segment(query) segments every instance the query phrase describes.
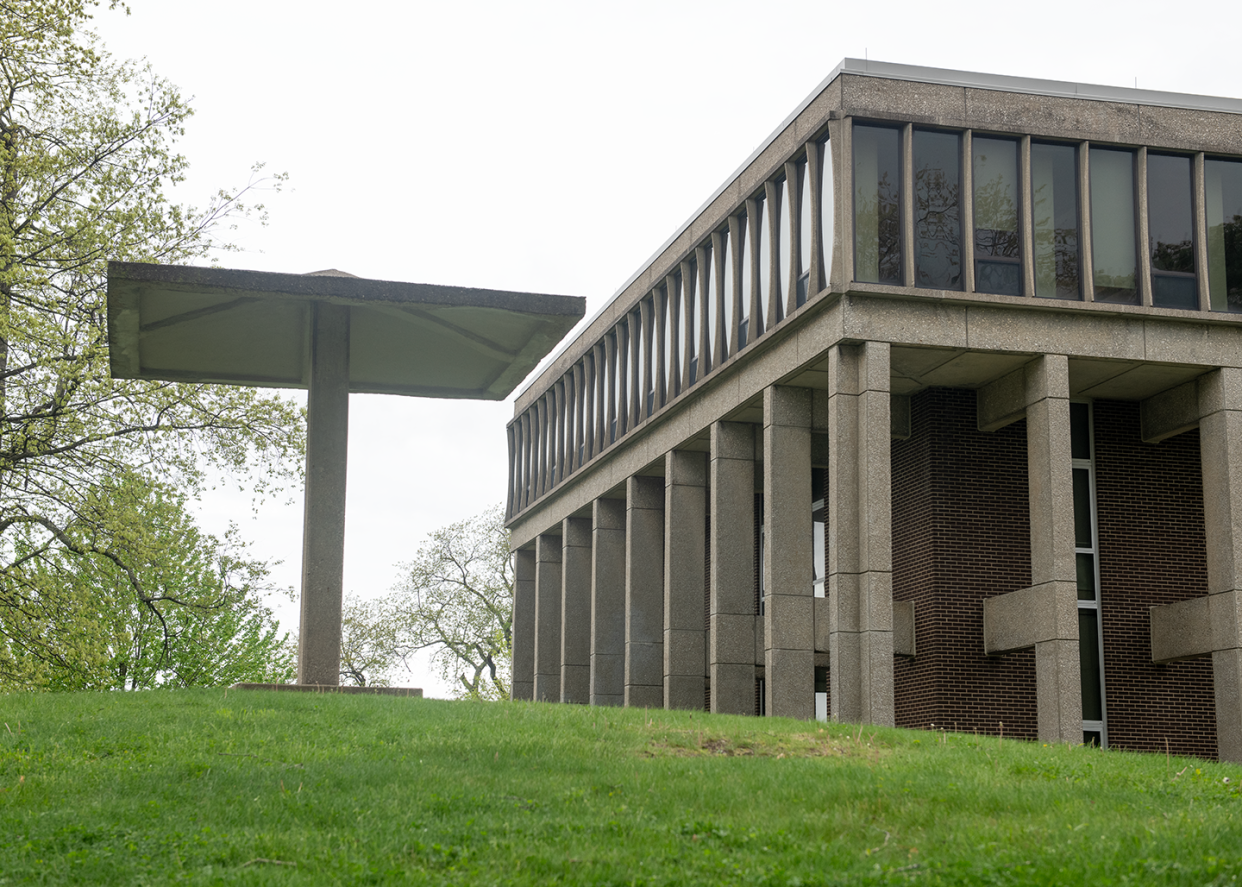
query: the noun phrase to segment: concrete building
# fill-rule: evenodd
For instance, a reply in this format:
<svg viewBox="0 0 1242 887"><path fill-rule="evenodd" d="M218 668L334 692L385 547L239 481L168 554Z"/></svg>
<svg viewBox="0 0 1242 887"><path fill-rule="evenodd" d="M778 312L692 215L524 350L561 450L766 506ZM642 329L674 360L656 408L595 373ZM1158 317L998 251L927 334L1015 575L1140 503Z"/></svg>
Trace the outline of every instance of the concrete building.
<svg viewBox="0 0 1242 887"><path fill-rule="evenodd" d="M1242 762L1242 101L845 60L520 394L509 433L508 517L517 569L514 620L514 697L552 701L679 708L996 732L1012 736L1186 753Z"/></svg>

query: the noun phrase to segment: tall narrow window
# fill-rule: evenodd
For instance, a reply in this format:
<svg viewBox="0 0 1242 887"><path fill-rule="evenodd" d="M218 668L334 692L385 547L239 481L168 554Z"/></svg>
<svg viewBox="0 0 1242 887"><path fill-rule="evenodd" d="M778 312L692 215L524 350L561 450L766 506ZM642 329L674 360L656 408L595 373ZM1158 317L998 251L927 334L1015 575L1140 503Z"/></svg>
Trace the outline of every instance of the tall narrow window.
<svg viewBox="0 0 1242 887"><path fill-rule="evenodd" d="M674 272L668 279L664 301L661 310L663 333L663 345L662 352L663 370L662 374L663 402L670 401L679 394L681 365L678 332L683 275L679 272Z"/></svg>
<svg viewBox="0 0 1242 887"><path fill-rule="evenodd" d="M1036 297L1072 300L1081 300L1079 237L1079 203L1076 147L1071 145L1039 143L1031 144L1031 164L1035 290Z"/></svg>
<svg viewBox="0 0 1242 887"><path fill-rule="evenodd" d="M790 180L786 178L779 183L780 203L778 209L779 226L778 231L779 240L778 259L779 265L778 272L783 293L791 284L791 273L794 245L791 240L792 230L791 214L797 206L792 201ZM786 304L783 296L778 295L783 308Z"/></svg>
<svg viewBox="0 0 1242 887"><path fill-rule="evenodd" d="M1158 307L1189 309L1198 309L1198 291L1194 261L1191 162L1191 157L1148 153L1147 178L1149 253L1151 264L1153 304Z"/></svg>
<svg viewBox="0 0 1242 887"><path fill-rule="evenodd" d="M826 555L825 551L826 535L826 505L824 497L824 468L812 468L812 592L814 597L822 598L826 596L825 576L826 572Z"/></svg>
<svg viewBox="0 0 1242 887"><path fill-rule="evenodd" d="M1208 275L1211 311L1242 312L1242 162L1207 159L1205 165Z"/></svg>
<svg viewBox="0 0 1242 887"><path fill-rule="evenodd" d="M615 396L613 420L614 424L613 440L617 439L624 434L628 424L627 407L628 402L627 393L628 369L630 361L628 355L630 349L626 320L622 319L616 326L616 358L614 388Z"/></svg>
<svg viewBox="0 0 1242 887"><path fill-rule="evenodd" d="M915 281L917 286L941 289L961 289L960 134L916 129L914 136L915 241Z"/></svg>
<svg viewBox="0 0 1242 887"><path fill-rule="evenodd" d="M1133 152L1093 147L1089 151L1089 163L1093 273L1096 301L1138 305L1139 299L1136 279L1135 214Z"/></svg>
<svg viewBox="0 0 1242 887"><path fill-rule="evenodd" d="M1073 494L1076 564L1077 568L1080 663L1084 744L1107 746L1107 733L1103 679L1102 647L1093 449L1092 416L1090 403L1070 403Z"/></svg>
<svg viewBox="0 0 1242 887"><path fill-rule="evenodd" d="M735 246L741 258L741 287L738 296L738 322L736 343L734 351L744 348L750 339L750 331L753 296L753 271L755 259L752 242L749 232L750 226L757 223L744 213L737 217L737 242Z"/></svg>
<svg viewBox="0 0 1242 887"><path fill-rule="evenodd" d="M853 129L855 260L855 279L864 282L902 284L901 227L900 211L901 201L900 133L897 129L856 125ZM809 175L804 175L803 251L802 258L804 271L810 268L810 220Z"/></svg>
<svg viewBox="0 0 1242 887"><path fill-rule="evenodd" d="M736 329L734 325L735 277L732 258L733 254L733 246L729 229L723 232L723 245L722 254L717 264L717 269L723 289L723 298L721 307L723 334L723 338L719 345L721 360L727 359L736 346Z"/></svg>
<svg viewBox="0 0 1242 887"><path fill-rule="evenodd" d="M634 364L631 375L631 390L633 394L631 405L632 421L636 424L646 413L646 405L648 398L647 381L650 377L647 370L649 335L648 324L643 322L642 308L638 307L630 314L630 334L633 338Z"/></svg>
<svg viewBox="0 0 1242 887"><path fill-rule="evenodd" d="M771 299L771 248L769 227L767 223L767 210L768 206L766 196L762 196L752 204L756 211L750 224L755 226L750 238L752 244L758 242L757 258L758 284L758 315L754 322L754 337L760 335L766 328L768 322Z"/></svg>
<svg viewBox="0 0 1242 887"><path fill-rule="evenodd" d="M706 285L696 288L697 279L687 280L682 301L684 325L683 327L687 361L686 368L686 385L693 385L697 380L699 372L701 342L703 327L704 301L710 290L710 271L711 261L709 248L701 246L696 255L696 270L706 278Z"/></svg>
<svg viewBox="0 0 1242 887"><path fill-rule="evenodd" d="M706 337L707 349L700 357L700 378L714 367L719 344L720 327L719 318L719 292L722 286L722 266L727 266L727 262L722 261L722 257L727 253L727 240L728 236L726 232L719 245L713 247L707 263L707 279L701 295L703 302L702 320L706 325L707 333Z"/></svg>
<svg viewBox="0 0 1242 887"><path fill-rule="evenodd" d="M797 284L796 304L800 306L804 304L809 296L809 285L812 237L813 232L811 211L812 207L810 195L811 188L809 164L805 158L797 163L798 212L799 222L798 260L799 272Z"/></svg>
<svg viewBox="0 0 1242 887"><path fill-rule="evenodd" d="M820 145L821 168L820 187L817 197L820 211L821 251L824 263L822 274L822 282L826 287L829 283L833 261L834 241L834 177L832 159L828 138L824 138Z"/></svg>
<svg viewBox="0 0 1242 887"><path fill-rule="evenodd" d="M972 141L975 272L975 288L977 292L1017 296L1022 295L1022 273L1019 226L1018 144L1015 140L975 137Z"/></svg>

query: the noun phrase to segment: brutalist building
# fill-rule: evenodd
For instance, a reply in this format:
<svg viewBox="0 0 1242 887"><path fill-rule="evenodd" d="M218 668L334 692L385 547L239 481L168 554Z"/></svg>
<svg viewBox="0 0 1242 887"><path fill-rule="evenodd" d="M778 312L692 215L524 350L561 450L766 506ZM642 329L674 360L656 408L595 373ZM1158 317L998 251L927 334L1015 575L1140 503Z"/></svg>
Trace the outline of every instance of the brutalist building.
<svg viewBox="0 0 1242 887"><path fill-rule="evenodd" d="M516 567L513 697L588 704L678 708L951 729L1182 753L1242 762L1242 101L846 60L574 338L519 397L509 432L508 522Z"/></svg>

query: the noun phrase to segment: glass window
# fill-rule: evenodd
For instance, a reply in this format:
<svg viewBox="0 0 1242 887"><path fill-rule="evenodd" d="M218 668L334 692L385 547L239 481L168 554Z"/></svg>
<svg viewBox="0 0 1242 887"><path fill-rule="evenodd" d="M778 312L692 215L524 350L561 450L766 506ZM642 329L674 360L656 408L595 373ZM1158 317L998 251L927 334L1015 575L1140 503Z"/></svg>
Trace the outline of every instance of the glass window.
<svg viewBox="0 0 1242 887"><path fill-rule="evenodd" d="M723 233L723 254L718 269L723 287L723 303L721 307L724 335L719 347L722 360L727 358L734 348L736 341L736 328L734 327L735 277L732 258L734 248L730 232L727 228Z"/></svg>
<svg viewBox="0 0 1242 887"><path fill-rule="evenodd" d="M770 233L767 223L767 198L763 195L754 204L757 211L751 223L756 229L751 238L758 237L758 264L759 314L755 326L755 335L761 334L767 326L771 301L771 275L772 271Z"/></svg>
<svg viewBox="0 0 1242 887"><path fill-rule="evenodd" d="M1136 279L1135 214L1133 152L1092 147L1089 151L1089 162L1093 272L1096 301L1138 305L1139 298Z"/></svg>
<svg viewBox="0 0 1242 887"><path fill-rule="evenodd" d="M956 133L916 130L914 134L915 240L915 282L917 286L941 289L958 289L961 285L960 157L960 136Z"/></svg>
<svg viewBox="0 0 1242 887"><path fill-rule="evenodd" d="M779 263L778 274L782 292L775 294L780 301L779 310L782 317L786 303L782 294L790 284L790 278L794 245L791 241L792 224L790 214L795 206L791 203L790 184L788 179L782 179L778 185L779 200L778 209L779 228L778 229L779 241L777 254Z"/></svg>
<svg viewBox="0 0 1242 887"><path fill-rule="evenodd" d="M1036 143L1031 145L1031 163L1035 289L1036 297L1075 300L1081 299L1079 243L1079 208L1077 162L1077 147L1069 145Z"/></svg>
<svg viewBox="0 0 1242 887"><path fill-rule="evenodd" d="M749 230L751 225L759 226L758 221L749 219L744 213L738 217L738 248L741 258L741 286L739 298L739 316L738 331L735 350L739 350L747 345L750 324L753 293L753 277L754 267L753 242Z"/></svg>
<svg viewBox="0 0 1242 887"><path fill-rule="evenodd" d="M901 227L900 212L901 200L900 131L890 128L855 125L853 131L855 258L855 279L859 281L896 284L902 284ZM810 269L809 185L804 186L803 269Z"/></svg>
<svg viewBox="0 0 1242 887"><path fill-rule="evenodd" d="M696 290L697 274L686 281L682 302L684 323L683 330L687 359L687 371L686 385L692 385L697 380L699 361L700 339L702 328L702 307L705 294L710 292L710 285L701 292ZM707 274L710 283L710 250L701 247L697 254L698 261L695 266L696 272L699 267L698 262L702 262L703 273Z"/></svg>
<svg viewBox="0 0 1242 887"><path fill-rule="evenodd" d="M1147 162L1147 180L1149 251L1151 263L1153 305L1160 307L1190 309L1198 309L1198 296L1193 245L1191 157L1148 153Z"/></svg>
<svg viewBox="0 0 1242 887"><path fill-rule="evenodd" d="M722 284L721 255L726 252L723 245L727 243L727 232L723 238L721 248L714 251L707 264L707 279L702 295L704 309L701 316L707 327L707 352L700 357L700 377L712 369L718 344L719 330L719 290Z"/></svg>
<svg viewBox="0 0 1242 887"><path fill-rule="evenodd" d="M1022 273L1019 228L1018 143L1012 140L975 137L972 146L975 270L975 290L979 292L1017 296L1022 294Z"/></svg>
<svg viewBox="0 0 1242 887"><path fill-rule="evenodd" d="M1242 312L1242 162L1208 159L1205 163L1208 277L1211 310Z"/></svg>
<svg viewBox="0 0 1242 887"><path fill-rule="evenodd" d="M630 315L630 333L633 338L634 364L631 370L631 390L635 395L633 406L636 406L634 421L645 414L647 395L646 380L650 378L647 369L647 358L648 330L642 320L642 311L637 307Z"/></svg>
<svg viewBox="0 0 1242 887"><path fill-rule="evenodd" d="M809 281L812 241L811 191L810 172L808 163L805 157L797 164L799 197L798 207L799 221L799 244L798 261L799 273L797 286L796 303L799 307L805 303L809 295Z"/></svg>
<svg viewBox="0 0 1242 887"><path fill-rule="evenodd" d="M1079 635L1082 700L1082 717L1085 722L1099 722L1103 720L1103 704L1101 662L1099 638L1099 610L1088 608L1079 608Z"/></svg>
<svg viewBox="0 0 1242 887"><path fill-rule="evenodd" d="M663 347L662 356L664 373L663 380L666 402L674 398L679 393L680 367L679 341L675 334L680 318L679 308L682 295L682 274L678 272L670 276L666 290L665 301L661 309L663 332Z"/></svg>
<svg viewBox="0 0 1242 887"><path fill-rule="evenodd" d="M812 468L812 561L813 597L826 597L825 577L826 573L825 545L826 541L826 504L823 497L824 487L824 469Z"/></svg>
<svg viewBox="0 0 1242 887"><path fill-rule="evenodd" d="M821 185L818 197L820 212L822 251L824 262L822 280L825 286L828 284L831 273L834 244L834 183L832 159L828 139L824 139L820 146L821 168Z"/></svg>

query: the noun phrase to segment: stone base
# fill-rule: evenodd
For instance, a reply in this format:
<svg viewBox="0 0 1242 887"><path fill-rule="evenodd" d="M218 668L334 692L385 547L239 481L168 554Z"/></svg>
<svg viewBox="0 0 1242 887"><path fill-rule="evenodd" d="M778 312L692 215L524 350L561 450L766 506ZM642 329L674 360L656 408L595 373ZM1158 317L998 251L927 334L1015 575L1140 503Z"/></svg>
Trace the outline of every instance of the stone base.
<svg viewBox="0 0 1242 887"><path fill-rule="evenodd" d="M368 687L314 684L240 683L231 685L230 689L287 691L300 692L378 695L422 698L423 694L422 688L396 687Z"/></svg>

